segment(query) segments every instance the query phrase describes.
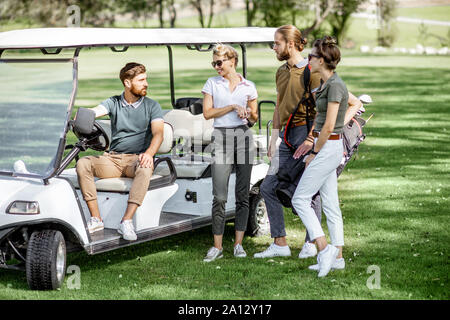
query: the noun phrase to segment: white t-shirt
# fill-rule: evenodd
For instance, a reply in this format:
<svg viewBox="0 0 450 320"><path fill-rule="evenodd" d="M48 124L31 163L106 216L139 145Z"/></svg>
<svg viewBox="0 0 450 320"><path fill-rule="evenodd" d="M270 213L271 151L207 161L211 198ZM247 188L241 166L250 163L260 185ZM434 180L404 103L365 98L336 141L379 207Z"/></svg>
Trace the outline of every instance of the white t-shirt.
<svg viewBox="0 0 450 320"><path fill-rule="evenodd" d="M221 108L235 104L247 108L247 104L249 100L255 100L258 96L254 83L242 77L242 75L238 74L241 80L238 84L233 92L230 92L228 80L221 76L212 77L207 80L201 92L211 95L213 98L213 108ZM236 111L232 111L222 116L214 119L214 127L218 127L233 128L238 126L247 124L248 120L239 118Z"/></svg>

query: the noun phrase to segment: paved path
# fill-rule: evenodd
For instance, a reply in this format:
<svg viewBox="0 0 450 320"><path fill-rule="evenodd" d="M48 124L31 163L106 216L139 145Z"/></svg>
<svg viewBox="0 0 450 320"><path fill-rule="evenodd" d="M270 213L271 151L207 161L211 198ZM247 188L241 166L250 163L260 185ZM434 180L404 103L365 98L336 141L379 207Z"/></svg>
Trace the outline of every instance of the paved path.
<svg viewBox="0 0 450 320"><path fill-rule="evenodd" d="M449 26L450 28L450 21L441 21L435 20L421 19L415 18L401 17L397 17L396 20L400 22L412 23L417 24L425 24L432 25L445 26ZM361 18L373 19L377 19L377 17L375 14L363 13L355 13L351 16Z"/></svg>

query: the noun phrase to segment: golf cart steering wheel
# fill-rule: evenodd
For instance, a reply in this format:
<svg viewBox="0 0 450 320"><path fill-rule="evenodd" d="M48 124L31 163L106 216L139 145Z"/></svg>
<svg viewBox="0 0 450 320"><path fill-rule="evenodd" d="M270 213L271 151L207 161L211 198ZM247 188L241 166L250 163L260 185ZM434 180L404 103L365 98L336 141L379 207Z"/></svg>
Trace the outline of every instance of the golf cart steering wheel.
<svg viewBox="0 0 450 320"><path fill-rule="evenodd" d="M72 126L72 130L76 136L80 141L84 140L84 144L85 144L87 148L90 148L96 151L106 151L108 148L110 143L108 135L102 126L96 121L94 121L94 125L91 133L87 134L86 133L82 133L74 126Z"/></svg>

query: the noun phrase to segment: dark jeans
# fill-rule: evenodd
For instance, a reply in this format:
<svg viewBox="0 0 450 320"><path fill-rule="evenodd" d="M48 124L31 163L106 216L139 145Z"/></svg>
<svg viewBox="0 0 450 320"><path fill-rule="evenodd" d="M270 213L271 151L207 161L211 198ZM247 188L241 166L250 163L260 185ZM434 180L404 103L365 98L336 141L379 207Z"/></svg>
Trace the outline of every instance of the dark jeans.
<svg viewBox="0 0 450 320"><path fill-rule="evenodd" d="M260 188L261 193L265 201L270 224L271 238L277 238L286 236L283 207L278 199L275 191L278 181L276 174L278 171L278 167L282 167L288 158L293 156L293 153L285 143L283 139L278 150L272 159L271 167ZM299 146L306 138L308 133L306 125L291 128L289 132L288 140L291 144ZM321 206L320 195L318 195L312 199L311 206L314 210L320 222L321 220ZM311 241L311 240L307 231L305 241ZM280 133L280 138L283 138L284 132L284 128Z"/></svg>
<svg viewBox="0 0 450 320"><path fill-rule="evenodd" d="M214 235L223 235L225 224L225 207L228 196L228 192L229 178L234 166L236 170L235 197L236 202L235 231L245 231L247 227L247 223L249 214L249 191L251 174L254 156L254 145L252 131L246 126L238 126L240 127L230 129L216 128L213 133L213 161L211 168L213 187L212 222L212 230Z"/></svg>

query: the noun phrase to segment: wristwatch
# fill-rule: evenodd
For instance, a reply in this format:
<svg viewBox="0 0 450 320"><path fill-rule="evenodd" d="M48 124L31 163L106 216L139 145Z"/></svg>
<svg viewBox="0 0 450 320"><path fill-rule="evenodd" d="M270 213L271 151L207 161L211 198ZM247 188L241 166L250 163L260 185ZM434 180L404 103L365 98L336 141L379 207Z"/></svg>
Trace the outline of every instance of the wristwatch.
<svg viewBox="0 0 450 320"><path fill-rule="evenodd" d="M313 150L311 150L311 154L316 155L319 153L317 152L316 152Z"/></svg>

